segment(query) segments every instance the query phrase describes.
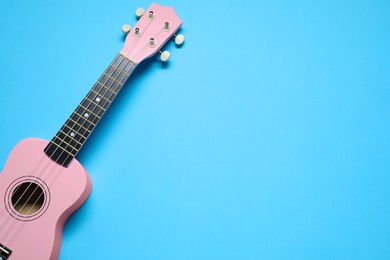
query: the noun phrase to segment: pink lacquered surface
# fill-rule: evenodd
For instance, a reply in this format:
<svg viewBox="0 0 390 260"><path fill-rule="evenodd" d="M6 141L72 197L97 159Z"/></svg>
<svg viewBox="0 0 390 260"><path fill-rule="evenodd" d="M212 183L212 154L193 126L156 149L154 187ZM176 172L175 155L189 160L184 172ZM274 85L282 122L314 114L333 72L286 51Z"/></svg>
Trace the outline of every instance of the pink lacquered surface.
<svg viewBox="0 0 390 260"><path fill-rule="evenodd" d="M161 48L174 34L181 26L182 22L176 14L173 8L168 6L163 6L153 3L145 12L144 14L128 34L124 45L120 53L121 53L136 63L138 63L158 52ZM165 22L169 22L169 29L164 29ZM154 40L154 44L151 48L150 41L152 37ZM149 18L149 12L153 11L153 18ZM137 27L139 30L139 36L135 32Z"/></svg>
<svg viewBox="0 0 390 260"><path fill-rule="evenodd" d="M73 160L68 168L64 168L56 164L45 155L43 151L48 142L40 139L25 139L15 146L7 160L1 175L0 176L0 193L1 197L0 206L0 242L12 250L14 250L9 260L25 260L29 259L34 260L57 259L60 250L62 231L63 226L67 218L78 208L83 204L89 195L91 190L91 182L89 176L85 170L77 160ZM13 217L5 208L5 203L4 199L8 188L15 180L25 176L30 176L37 177L46 184L50 192L50 201L45 212L36 219L29 221L20 221Z"/></svg>

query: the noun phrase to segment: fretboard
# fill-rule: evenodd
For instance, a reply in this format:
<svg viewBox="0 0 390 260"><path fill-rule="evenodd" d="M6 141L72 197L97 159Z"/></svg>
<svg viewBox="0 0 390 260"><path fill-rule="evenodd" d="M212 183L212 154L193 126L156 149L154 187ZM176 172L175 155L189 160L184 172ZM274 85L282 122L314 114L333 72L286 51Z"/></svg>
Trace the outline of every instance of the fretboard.
<svg viewBox="0 0 390 260"><path fill-rule="evenodd" d="M136 64L131 61L119 53L94 85L74 111L55 136L50 142L44 150L47 156L60 165L67 167L79 151L102 117L119 92L134 69Z"/></svg>

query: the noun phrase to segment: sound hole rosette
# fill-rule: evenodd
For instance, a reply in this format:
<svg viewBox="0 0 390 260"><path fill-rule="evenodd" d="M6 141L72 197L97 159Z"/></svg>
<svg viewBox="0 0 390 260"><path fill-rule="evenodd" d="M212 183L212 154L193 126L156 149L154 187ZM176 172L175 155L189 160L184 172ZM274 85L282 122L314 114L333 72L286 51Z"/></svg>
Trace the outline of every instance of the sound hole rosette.
<svg viewBox="0 0 390 260"><path fill-rule="evenodd" d="M16 219L23 221L31 221L36 219L43 215L46 211L49 205L50 201L50 192L45 182L41 179L37 177L33 176L25 176L15 180L7 189L4 203L9 214ZM37 203L39 203L39 208L35 208L27 214L22 214L24 213L20 206L21 202L20 201L24 200L22 206L25 202L29 203L29 197L32 202L37 199ZM42 192L43 201L39 196L34 194L34 189L36 193L37 191ZM20 189L26 189L28 186L29 188L24 195L23 194ZM19 206L15 207L14 206L15 204L19 204ZM26 194L27 192L31 193L27 196ZM20 199L16 196L22 196ZM30 210L32 205L30 204Z"/></svg>

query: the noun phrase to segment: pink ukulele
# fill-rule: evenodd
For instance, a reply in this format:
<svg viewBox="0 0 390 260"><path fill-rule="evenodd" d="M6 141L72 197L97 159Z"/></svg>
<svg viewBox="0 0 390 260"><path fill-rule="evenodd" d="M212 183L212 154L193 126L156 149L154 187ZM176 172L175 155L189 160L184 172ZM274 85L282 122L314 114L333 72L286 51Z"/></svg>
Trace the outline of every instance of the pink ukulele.
<svg viewBox="0 0 390 260"><path fill-rule="evenodd" d="M35 260L58 259L61 243L63 226L69 216L85 202L91 191L91 181L89 175L75 157L136 66L147 58L160 51L163 62L169 58L169 52L161 52L160 49L173 35L178 46L184 41L184 36L174 34L183 23L176 15L173 8L152 4L146 12L142 9L137 9L136 15L141 18L131 31L129 25L123 25L122 30L128 34L123 48L115 58L55 136L50 142L34 138L25 139L16 145L9 155L0 178L0 260Z"/></svg>

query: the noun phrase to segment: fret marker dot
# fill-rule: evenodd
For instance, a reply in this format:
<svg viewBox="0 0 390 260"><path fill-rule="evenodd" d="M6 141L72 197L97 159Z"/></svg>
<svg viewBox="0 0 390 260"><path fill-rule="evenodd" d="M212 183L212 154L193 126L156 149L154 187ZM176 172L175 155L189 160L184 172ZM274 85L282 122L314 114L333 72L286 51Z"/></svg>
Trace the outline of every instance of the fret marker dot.
<svg viewBox="0 0 390 260"><path fill-rule="evenodd" d="M96 102L100 102L101 100L98 96L95 100Z"/></svg>
<svg viewBox="0 0 390 260"><path fill-rule="evenodd" d="M86 113L83 115L87 118L90 116L88 115L90 114Z"/></svg>
<svg viewBox="0 0 390 260"><path fill-rule="evenodd" d="M71 137L75 137L75 133L73 132L71 132L70 135Z"/></svg>

